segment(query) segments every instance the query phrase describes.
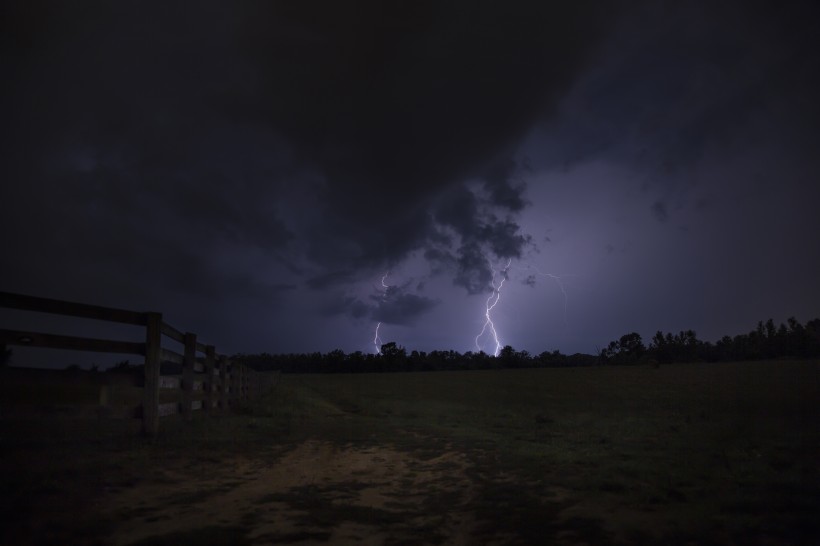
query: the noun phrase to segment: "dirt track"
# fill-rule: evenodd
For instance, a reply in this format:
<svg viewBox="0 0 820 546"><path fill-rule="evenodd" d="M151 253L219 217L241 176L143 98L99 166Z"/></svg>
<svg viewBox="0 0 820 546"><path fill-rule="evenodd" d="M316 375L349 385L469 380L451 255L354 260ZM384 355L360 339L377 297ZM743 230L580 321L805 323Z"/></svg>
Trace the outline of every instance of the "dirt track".
<svg viewBox="0 0 820 546"><path fill-rule="evenodd" d="M423 460L409 453L383 447L357 448L350 446L340 448L325 442L307 441L274 461L235 459L225 462L219 475L198 476L184 469L165 472L165 482L140 485L108 494L101 512L118 523L112 540L115 545L165 543L160 537L184 539L188 532L207 526L241 528L252 545L281 543L380 544L405 541L468 544L473 522L470 513L461 509L476 492L465 472L471 464L462 453L446 452L432 459Z"/></svg>

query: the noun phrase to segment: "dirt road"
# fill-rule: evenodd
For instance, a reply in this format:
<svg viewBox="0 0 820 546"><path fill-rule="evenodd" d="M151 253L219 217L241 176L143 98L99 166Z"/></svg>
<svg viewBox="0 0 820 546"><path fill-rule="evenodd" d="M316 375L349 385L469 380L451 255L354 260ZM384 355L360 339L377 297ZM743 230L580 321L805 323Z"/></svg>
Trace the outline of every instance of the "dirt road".
<svg viewBox="0 0 820 546"><path fill-rule="evenodd" d="M222 463L218 474L200 475L185 469L170 469L164 473L164 482L144 484L108 493L100 510L105 517L117 522L112 540L115 545L182 543L206 533L210 540L217 541L222 534L226 541L258 545L288 543L377 544L409 542L420 543L467 544L475 521L464 507L477 492L467 473L470 463L463 454L451 451L427 460L389 447L340 447L320 441L307 441L271 461L238 458Z"/></svg>

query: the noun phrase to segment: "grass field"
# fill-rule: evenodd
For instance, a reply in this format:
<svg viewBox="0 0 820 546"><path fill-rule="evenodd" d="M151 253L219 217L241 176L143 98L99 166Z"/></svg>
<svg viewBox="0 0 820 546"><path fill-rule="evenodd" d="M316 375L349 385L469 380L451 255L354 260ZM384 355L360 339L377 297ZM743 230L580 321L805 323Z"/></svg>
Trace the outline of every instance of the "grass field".
<svg viewBox="0 0 820 546"><path fill-rule="evenodd" d="M820 362L774 362L661 366L351 375L283 375L274 393L238 414L189 423L163 420L160 437L150 443L136 436L137 422L51 417L2 419L3 514L8 514L2 544L340 544L818 544L820 535Z"/></svg>

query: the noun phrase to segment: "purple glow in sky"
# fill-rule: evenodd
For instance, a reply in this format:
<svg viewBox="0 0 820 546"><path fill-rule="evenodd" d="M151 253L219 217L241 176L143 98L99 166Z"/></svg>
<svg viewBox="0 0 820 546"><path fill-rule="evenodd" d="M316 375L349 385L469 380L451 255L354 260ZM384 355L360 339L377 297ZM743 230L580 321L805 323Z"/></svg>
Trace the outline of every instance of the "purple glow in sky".
<svg viewBox="0 0 820 546"><path fill-rule="evenodd" d="M400 8L380 2L253 3L219 2L4 3L2 20L3 120L0 290L131 309L162 311L169 322L215 344L225 352L374 351L374 335L413 350L473 350L494 293L493 270L510 264L492 319L502 343L527 351L591 352L626 333L693 329L704 340L749 331L759 320L820 317L820 213L820 128L817 8L814 2L734 2L592 2L416 3ZM52 321L3 311L1 328L46 328Z"/></svg>

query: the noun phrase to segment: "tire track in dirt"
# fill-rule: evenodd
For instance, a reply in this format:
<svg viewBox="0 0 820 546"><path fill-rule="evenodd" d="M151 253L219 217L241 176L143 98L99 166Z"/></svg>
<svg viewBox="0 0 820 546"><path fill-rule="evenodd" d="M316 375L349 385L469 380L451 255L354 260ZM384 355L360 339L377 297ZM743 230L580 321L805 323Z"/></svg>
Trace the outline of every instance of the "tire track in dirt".
<svg viewBox="0 0 820 546"><path fill-rule="evenodd" d="M116 524L110 541L117 546L166 543L162 537L184 540L186 535L208 526L232 528L244 534L247 544L259 545L288 543L381 544L406 541L449 544L469 544L474 518L466 507L477 492L466 472L472 465L464 453L446 450L440 455L428 459L390 447L370 447L338 446L331 443L311 440L305 442L274 460L251 459L238 457L224 460L219 474L204 476L183 470L165 472L165 482L140 484L129 489L109 494L101 515Z"/></svg>

